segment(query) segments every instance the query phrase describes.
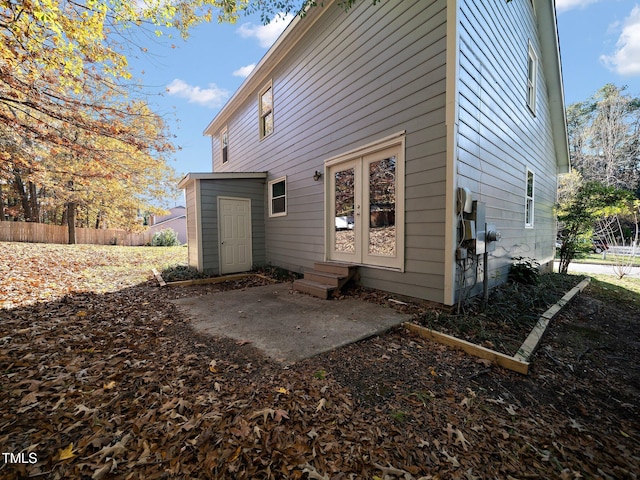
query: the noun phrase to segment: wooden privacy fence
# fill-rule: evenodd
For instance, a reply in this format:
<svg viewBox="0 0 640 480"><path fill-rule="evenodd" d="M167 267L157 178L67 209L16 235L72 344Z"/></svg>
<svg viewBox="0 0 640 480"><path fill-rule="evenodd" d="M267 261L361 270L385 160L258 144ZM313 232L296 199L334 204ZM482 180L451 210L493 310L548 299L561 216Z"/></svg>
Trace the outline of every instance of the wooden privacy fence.
<svg viewBox="0 0 640 480"><path fill-rule="evenodd" d="M0 225L0 241L67 244L69 240L68 227L64 226L26 222L14 222L2 221ZM153 236L152 232L131 233L118 229L93 229L76 227L76 243L81 244L114 245L135 246L149 244Z"/></svg>

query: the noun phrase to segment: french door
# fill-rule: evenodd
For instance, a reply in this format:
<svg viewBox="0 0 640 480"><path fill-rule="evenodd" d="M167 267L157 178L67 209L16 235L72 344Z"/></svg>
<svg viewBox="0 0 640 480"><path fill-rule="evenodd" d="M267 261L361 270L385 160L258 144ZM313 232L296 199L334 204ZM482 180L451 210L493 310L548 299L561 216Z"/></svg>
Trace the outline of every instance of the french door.
<svg viewBox="0 0 640 480"><path fill-rule="evenodd" d="M402 268L403 226L401 221L403 217L402 212L404 208L401 175L403 171L400 160L401 148L397 145L383 150L351 158L330 165L327 170L327 259L360 264Z"/></svg>

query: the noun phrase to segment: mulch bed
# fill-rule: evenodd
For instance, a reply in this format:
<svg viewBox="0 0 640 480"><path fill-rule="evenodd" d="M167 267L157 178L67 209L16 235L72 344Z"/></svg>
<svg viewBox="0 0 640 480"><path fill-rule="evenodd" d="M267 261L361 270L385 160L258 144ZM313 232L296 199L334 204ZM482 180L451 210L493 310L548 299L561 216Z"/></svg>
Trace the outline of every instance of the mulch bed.
<svg viewBox="0 0 640 480"><path fill-rule="evenodd" d="M639 394L638 312L619 304L605 304L591 286L554 321L536 358L530 376L524 377L412 335L402 328L286 367L267 358L250 344L196 334L168 300L180 296L207 295L224 288L251 288L257 278L231 283L160 289L155 280L102 293L72 292L32 304L26 286L22 303L13 290L11 308L0 310L0 451L14 456L3 456L0 469L1 478L292 478L296 479L399 478L568 478L636 479L640 470L640 452L637 399Z"/></svg>
<svg viewBox="0 0 640 480"><path fill-rule="evenodd" d="M342 296L350 296L390 307L414 315L414 322L420 325L511 356L515 354L545 311L563 297L565 293L582 281L585 277L577 275L548 274L540 276L539 283L530 285L508 282L493 289L490 294L488 302L484 305L481 298L477 297L449 310L416 299L404 298L385 292L354 286L344 292Z"/></svg>

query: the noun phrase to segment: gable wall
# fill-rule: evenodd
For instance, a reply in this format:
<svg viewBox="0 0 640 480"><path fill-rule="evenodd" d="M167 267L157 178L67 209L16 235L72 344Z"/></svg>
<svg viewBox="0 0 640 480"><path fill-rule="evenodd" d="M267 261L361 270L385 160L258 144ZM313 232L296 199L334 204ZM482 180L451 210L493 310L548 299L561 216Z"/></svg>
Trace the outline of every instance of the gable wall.
<svg viewBox="0 0 640 480"><path fill-rule="evenodd" d="M212 137L213 171L269 171L269 180L287 175L288 215L276 218L266 218L266 258L269 263L300 272L324 258L324 182L312 179L315 170L323 171L327 159L401 131L406 130L405 172L406 237L404 273L372 268L361 268L362 284L442 302L444 266L445 184L446 141L445 108L446 0L404 0L400 2L382 2L375 6L368 2L358 2L348 14L335 4L319 20L269 76L273 83L275 132L263 140L259 140L257 90L250 95L243 106L227 123L229 135L229 162L222 166L218 135Z"/></svg>
<svg viewBox="0 0 640 480"><path fill-rule="evenodd" d="M542 54L536 30L536 19L529 0L515 0L508 4L501 0L462 0L460 8L460 40L458 144L457 185L470 189L475 199L485 203L487 207L487 222L495 223L503 238L489 259L490 279L505 279L512 256L532 257L541 263L552 260L555 237L555 217L553 211L556 195L556 162L545 77L541 62ZM530 39L538 55L537 98L536 116L532 115L526 103L528 41ZM535 172L535 228L525 228L525 183L527 166Z"/></svg>

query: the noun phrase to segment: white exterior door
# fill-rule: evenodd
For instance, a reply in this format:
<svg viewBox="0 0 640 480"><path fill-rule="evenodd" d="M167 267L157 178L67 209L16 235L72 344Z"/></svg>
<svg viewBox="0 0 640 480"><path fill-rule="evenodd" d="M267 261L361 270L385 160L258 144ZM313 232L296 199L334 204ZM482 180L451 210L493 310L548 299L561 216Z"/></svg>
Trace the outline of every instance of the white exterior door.
<svg viewBox="0 0 640 480"><path fill-rule="evenodd" d="M251 200L242 198L218 197L218 213L220 264L220 273L225 274L249 271L252 267L251 209Z"/></svg>
<svg viewBox="0 0 640 480"><path fill-rule="evenodd" d="M350 157L327 166L327 259L358 264L399 268L403 268L404 230L404 194L402 150L399 145L365 154Z"/></svg>

